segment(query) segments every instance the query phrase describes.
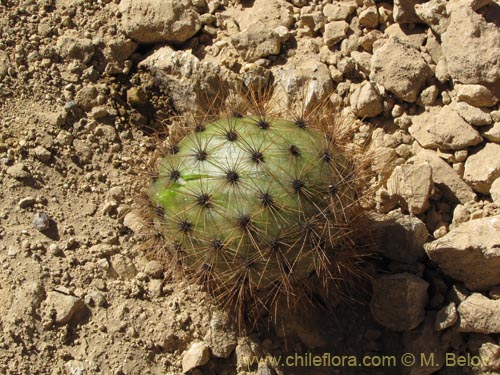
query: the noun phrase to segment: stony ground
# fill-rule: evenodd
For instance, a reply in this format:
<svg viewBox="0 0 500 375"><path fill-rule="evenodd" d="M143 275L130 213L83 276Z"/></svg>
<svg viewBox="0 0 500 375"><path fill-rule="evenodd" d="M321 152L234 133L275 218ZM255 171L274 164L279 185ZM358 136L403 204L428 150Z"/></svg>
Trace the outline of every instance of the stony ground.
<svg viewBox="0 0 500 375"><path fill-rule="evenodd" d="M496 0L411 0L379 1L190 0L0 1L0 369L1 374L244 374L494 374L500 372L500 121L500 3ZM306 107L328 98L364 123L353 139L375 152L372 213L377 222L378 254L365 265L374 280L359 283L361 289L332 313L317 311L310 317L286 316L274 327L265 324L245 334L237 334L226 317L198 287L169 279L164 263L146 258L136 211L141 172L155 150L154 130L218 92L218 86L239 81L249 84L275 82L277 98L285 105L306 88ZM295 367L251 362L253 357L327 353L334 355L386 355L398 357L395 367ZM403 352L436 356L434 365L404 367L399 359ZM446 366L445 355L479 356L480 361Z"/></svg>

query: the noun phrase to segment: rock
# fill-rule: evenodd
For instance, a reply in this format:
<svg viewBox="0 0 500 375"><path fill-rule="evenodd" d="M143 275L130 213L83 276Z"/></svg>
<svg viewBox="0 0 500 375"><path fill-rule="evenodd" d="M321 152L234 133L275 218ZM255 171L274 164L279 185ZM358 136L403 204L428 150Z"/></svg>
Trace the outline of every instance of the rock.
<svg viewBox="0 0 500 375"><path fill-rule="evenodd" d="M18 163L8 167L6 171L8 175L16 179L20 180L24 179L32 177L31 176L31 174L27 171L25 166L24 163Z"/></svg>
<svg viewBox="0 0 500 375"><path fill-rule="evenodd" d="M50 228L50 220L48 215L46 212L40 211L42 212L36 212L33 217L33 221L32 221L34 226L38 231L42 232Z"/></svg>
<svg viewBox="0 0 500 375"><path fill-rule="evenodd" d="M476 84L456 84L454 88L456 92L458 100L465 102L473 106L478 107L489 107L493 106L498 103L499 99L495 96L491 90L486 87L482 85Z"/></svg>
<svg viewBox="0 0 500 375"><path fill-rule="evenodd" d="M131 259L121 254L116 254L111 257L111 266L114 272L120 277L125 280L134 278L137 274L137 270Z"/></svg>
<svg viewBox="0 0 500 375"><path fill-rule="evenodd" d="M454 325L458 321L458 316L455 302L452 302L440 309L436 317L435 326L436 331L440 331L450 327Z"/></svg>
<svg viewBox="0 0 500 375"><path fill-rule="evenodd" d="M493 126L483 133L484 138L485 138L492 142L499 143L500 143L500 122L495 122Z"/></svg>
<svg viewBox="0 0 500 375"><path fill-rule="evenodd" d="M431 85L423 90L420 94L419 98L417 102L419 104L420 104L425 107L426 106L430 106L434 105L437 97L439 93L439 89L435 85Z"/></svg>
<svg viewBox="0 0 500 375"><path fill-rule="evenodd" d="M484 371L483 373L489 372L494 374L496 372L500 369L500 346L496 344L490 339L493 342L483 342L480 346L478 352L480 359L480 363L479 368Z"/></svg>
<svg viewBox="0 0 500 375"><path fill-rule="evenodd" d="M213 98L220 98L221 101L225 99L221 92L221 88L225 83L221 73L221 67L213 62L201 61L189 51L180 50L176 51L167 45L159 48L139 63L139 68L150 72L154 77L157 84L162 87L165 93L172 102L175 109L180 112L193 111L193 108L201 107L214 106Z"/></svg>
<svg viewBox="0 0 500 375"><path fill-rule="evenodd" d="M495 179L491 186L490 190L490 194L493 201L497 206L500 206L500 178L496 178L498 179Z"/></svg>
<svg viewBox="0 0 500 375"><path fill-rule="evenodd" d="M389 38L397 38L402 42L417 50L420 50L426 40L427 36L424 29L419 26L415 25L412 28L408 25L403 24L393 23L385 29L384 34Z"/></svg>
<svg viewBox="0 0 500 375"><path fill-rule="evenodd" d="M373 117L379 115L383 110L383 102L379 92L375 84L372 82L365 81L358 87L354 91L351 95L350 98L351 107L354 113L359 117Z"/></svg>
<svg viewBox="0 0 500 375"><path fill-rule="evenodd" d="M74 30L67 30L64 34L59 37L56 44L56 47L60 56L64 59L75 59L85 64L89 63L93 56L95 52L95 48L91 40L84 37L80 35L78 31Z"/></svg>
<svg viewBox="0 0 500 375"><path fill-rule="evenodd" d="M87 371L87 367L86 367L84 362L76 360L70 360L64 364L64 366L66 370L67 375L85 375Z"/></svg>
<svg viewBox="0 0 500 375"><path fill-rule="evenodd" d="M324 26L324 19L323 15L320 11L316 10L316 11L309 12L305 13L305 12L301 14L300 19L302 28L308 29L311 34L313 34L321 30Z"/></svg>
<svg viewBox="0 0 500 375"><path fill-rule="evenodd" d="M414 275L409 273L400 273L402 274L384 275L373 280L373 296L370 305L370 309L375 320L384 326L395 331L406 331L411 330L418 326L425 318L425 306L427 302L427 289L429 284L425 281Z"/></svg>
<svg viewBox="0 0 500 375"><path fill-rule="evenodd" d="M191 0L183 0L179 1L173 0L121 0L119 6L119 10L122 14L121 28L125 34L134 40L140 43L158 43L162 42L181 43L187 40L196 34L202 26L199 14L197 13Z"/></svg>
<svg viewBox="0 0 500 375"><path fill-rule="evenodd" d="M243 59L248 62L253 62L261 58L279 54L281 46L281 41L279 35L274 30L265 28L262 24L256 23L249 28L235 35L231 38L231 42Z"/></svg>
<svg viewBox="0 0 500 375"><path fill-rule="evenodd" d="M465 203L472 200L475 200L476 195L468 184L465 183L450 165L440 158L435 151L421 149L416 155L415 160L415 164L428 163L432 169L432 178L434 183L440 190L445 198L446 199L451 202L456 202Z"/></svg>
<svg viewBox="0 0 500 375"><path fill-rule="evenodd" d="M312 58L304 58L299 62L286 64L285 67L278 67L273 73L275 80L276 88L273 92L273 98L277 103L281 103L285 107L292 107L297 102L299 102L303 110L311 109L325 100L332 92L333 88L333 84L328 67L324 64Z"/></svg>
<svg viewBox="0 0 500 375"><path fill-rule="evenodd" d="M477 108L468 104L464 102L453 103L454 108L461 117L467 122L472 125L478 126L491 125L493 122L489 111L481 108Z"/></svg>
<svg viewBox="0 0 500 375"><path fill-rule="evenodd" d="M415 102L420 91L423 87L427 78L431 76L432 72L427 64L422 57L419 51L396 37L390 37L389 39L377 41L374 45L374 53L371 62L371 70L370 79L380 84L399 98L411 103Z"/></svg>
<svg viewBox="0 0 500 375"><path fill-rule="evenodd" d="M93 107L97 105L97 101L98 91L97 87L94 85L85 85L76 93L75 98L75 104L82 108L84 112L85 111L90 111Z"/></svg>
<svg viewBox="0 0 500 375"><path fill-rule="evenodd" d="M425 321L418 327L414 330L407 332L403 332L402 339L403 352L412 354L415 358L419 358L417 362L401 367L401 375L428 375L436 373L445 363L445 354L446 346L441 342L439 334L435 331L433 319L432 315L426 317ZM433 363L425 362L424 358L432 358Z"/></svg>
<svg viewBox="0 0 500 375"><path fill-rule="evenodd" d="M325 30L323 34L323 39L325 44L329 47L333 47L342 40L346 38L347 34L346 35L349 25L346 21L333 21L325 24Z"/></svg>
<svg viewBox="0 0 500 375"><path fill-rule="evenodd" d="M91 148L88 143L83 140L78 139L74 139L73 146L78 157L80 162L85 164L86 163L90 163L94 154L93 150Z"/></svg>
<svg viewBox="0 0 500 375"><path fill-rule="evenodd" d="M146 274L153 278L161 278L164 269L163 265L159 262L155 260L151 260L146 264L145 271Z"/></svg>
<svg viewBox="0 0 500 375"><path fill-rule="evenodd" d="M18 202L18 206L22 209L24 209L32 206L36 203L36 199L34 197L30 196L23 198Z"/></svg>
<svg viewBox="0 0 500 375"><path fill-rule="evenodd" d="M357 70L362 72L363 73L368 77L370 73L371 59L371 54L367 52L352 51L351 56L354 60L356 64L356 68Z"/></svg>
<svg viewBox="0 0 500 375"><path fill-rule="evenodd" d="M336 21L345 20L356 10L357 6L354 1L344 1L342 2L335 2L332 4L326 4L323 8L323 13L329 22L332 21Z"/></svg>
<svg viewBox="0 0 500 375"><path fill-rule="evenodd" d="M389 177L393 170L396 165L398 155L394 149L389 147L376 147L376 150L374 154L373 167L373 171L380 175L384 179Z"/></svg>
<svg viewBox="0 0 500 375"><path fill-rule="evenodd" d="M496 178L500 177L500 144L488 143L482 149L468 157L465 163L464 180L470 184L474 190L484 194L488 194L492 183Z"/></svg>
<svg viewBox="0 0 500 375"><path fill-rule="evenodd" d="M49 162L52 156L52 153L44 147L42 146L38 146L34 148L33 152L36 158L40 161L44 163L45 163Z"/></svg>
<svg viewBox="0 0 500 375"><path fill-rule="evenodd" d="M141 234L142 233L144 229L144 225L142 221L140 213L137 211L131 211L125 215L123 222L124 226L125 226L137 234Z"/></svg>
<svg viewBox="0 0 500 375"><path fill-rule="evenodd" d="M56 137L56 142L63 146L70 146L72 143L74 138L72 134L69 132L65 130L61 130Z"/></svg>
<svg viewBox="0 0 500 375"><path fill-rule="evenodd" d="M429 235L425 224L417 217L408 215L404 215L397 211L393 211L388 214L376 219L374 231L374 242L383 255L395 261L411 264L426 255L423 246L427 240Z"/></svg>
<svg viewBox="0 0 500 375"><path fill-rule="evenodd" d="M116 201L116 202L120 202L124 199L125 195L125 194L122 187L118 186L117 186L110 188L107 194L110 199ZM113 138L115 134L114 132L114 128L110 128L113 129Z"/></svg>
<svg viewBox="0 0 500 375"><path fill-rule="evenodd" d="M204 340L207 342L214 356L221 358L229 358L231 354L237 346L236 334L230 325L227 315L219 311L215 311L210 321L209 330Z"/></svg>
<svg viewBox="0 0 500 375"><path fill-rule="evenodd" d="M236 22L231 22L233 29L229 27L228 31L234 34L242 30L248 29L253 24L257 21L263 24L268 29L274 29L279 26L284 26L290 29L295 22L293 6L287 2L282 0L254 0L251 7L241 12L232 12L231 17Z"/></svg>
<svg viewBox="0 0 500 375"><path fill-rule="evenodd" d="M51 311L55 310L55 315L54 319L56 324L65 324L79 319L83 313L84 313L88 310L84 302L80 298L54 291L52 291L47 293L47 298L44 302L47 315L51 315Z"/></svg>
<svg viewBox="0 0 500 375"><path fill-rule="evenodd" d="M205 343L201 342L194 342L188 350L183 353L182 358L182 369L183 373L187 373L193 369L197 367L205 365L210 360L209 347Z"/></svg>
<svg viewBox="0 0 500 375"><path fill-rule="evenodd" d="M408 129L410 133L422 147L445 150L457 150L478 144L483 140L478 131L473 128L466 122L449 106L443 107L434 107L423 113L412 117L412 126Z"/></svg>
<svg viewBox="0 0 500 375"><path fill-rule="evenodd" d="M9 331L19 326L19 322L23 321L26 323L38 315L38 309L45 296L45 291L42 283L38 281L27 281L16 287L13 302L10 306L7 306L6 315L1 317L6 331Z"/></svg>
<svg viewBox="0 0 500 375"><path fill-rule="evenodd" d="M359 38L358 42L361 47L366 51L370 53L373 51L373 45L375 41L381 38L382 38L383 34L381 31L375 29L370 31Z"/></svg>
<svg viewBox="0 0 500 375"><path fill-rule="evenodd" d="M387 182L387 190L390 195L396 196L402 200L403 207L413 214L417 215L422 213L429 207L428 200L433 186L432 177L432 168L428 163L422 164L397 166L394 170L391 176Z"/></svg>
<svg viewBox="0 0 500 375"><path fill-rule="evenodd" d="M418 23L422 20L418 17L415 12L415 6L425 2L425 0L394 0L393 17L395 22L400 23Z"/></svg>
<svg viewBox="0 0 500 375"><path fill-rule="evenodd" d="M4 51L0 51L0 80L7 75L9 68L10 63L8 54Z"/></svg>
<svg viewBox="0 0 500 375"><path fill-rule="evenodd" d="M451 4L447 7L450 13L450 22L446 30L441 36L443 54L446 60L448 71L454 81L465 84L483 84L488 83L494 85L500 83L500 65L498 61L498 56L500 56L500 28L492 22L488 22L483 16L477 13L472 9L457 2L459 4ZM478 54L477 51L483 51Z"/></svg>
<svg viewBox="0 0 500 375"><path fill-rule="evenodd" d="M110 74L117 74L122 72L124 67L124 63L132 54L137 48L138 44L130 39L127 38L122 35L116 36L112 36L106 35L104 38L105 49L103 50L103 54L107 62L106 71Z"/></svg>
<svg viewBox="0 0 500 375"><path fill-rule="evenodd" d="M378 12L376 6L370 6L365 9L359 13L358 19L361 26L369 28L375 28L378 26L379 18Z"/></svg>
<svg viewBox="0 0 500 375"><path fill-rule="evenodd" d="M500 300L492 300L479 293L473 293L468 297L458 306L459 324L459 330L462 332L472 332L489 334L500 333Z"/></svg>
<svg viewBox="0 0 500 375"><path fill-rule="evenodd" d="M468 289L475 291L487 290L500 283L500 250L497 246L500 242L500 215L468 221L449 231L445 236L424 245L429 258L441 268L445 274L459 281L463 281Z"/></svg>

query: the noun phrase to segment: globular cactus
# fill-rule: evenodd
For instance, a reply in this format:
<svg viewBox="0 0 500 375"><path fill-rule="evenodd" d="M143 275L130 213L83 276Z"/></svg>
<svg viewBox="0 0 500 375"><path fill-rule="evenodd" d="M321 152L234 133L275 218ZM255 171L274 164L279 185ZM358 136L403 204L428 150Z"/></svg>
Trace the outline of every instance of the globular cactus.
<svg viewBox="0 0 500 375"><path fill-rule="evenodd" d="M287 304L300 302L300 296L310 292L325 291L331 283L350 277L359 255L352 245L352 222L359 214L359 172L354 153L347 151L339 136L342 132L331 116L305 116L286 119L256 111L250 113L231 115L197 124L193 130L158 160L156 177L150 189L149 195L157 214L158 231L167 242L172 261L179 265L185 275L206 286L212 293L241 314L253 314L261 310L276 310L286 296Z"/></svg>

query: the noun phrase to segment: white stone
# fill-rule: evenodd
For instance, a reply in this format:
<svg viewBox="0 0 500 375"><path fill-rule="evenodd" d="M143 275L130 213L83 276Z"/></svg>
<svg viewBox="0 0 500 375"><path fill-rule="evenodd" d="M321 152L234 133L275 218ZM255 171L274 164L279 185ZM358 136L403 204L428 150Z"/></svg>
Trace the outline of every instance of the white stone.
<svg viewBox="0 0 500 375"><path fill-rule="evenodd" d="M468 221L451 230L444 237L423 245L430 259L434 262L449 276L464 283L467 288L474 291L481 291L486 290L500 283L500 249L498 245L500 241L500 215Z"/></svg>

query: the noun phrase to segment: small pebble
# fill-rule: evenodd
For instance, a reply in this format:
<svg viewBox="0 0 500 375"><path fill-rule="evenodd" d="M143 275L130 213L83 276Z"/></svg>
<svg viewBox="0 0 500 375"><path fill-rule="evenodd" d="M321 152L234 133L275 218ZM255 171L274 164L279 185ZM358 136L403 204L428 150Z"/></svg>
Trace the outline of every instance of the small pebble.
<svg viewBox="0 0 500 375"><path fill-rule="evenodd" d="M50 223L48 215L45 212L41 211L43 212L38 212L34 214L33 220L33 224L36 229L41 232L46 230L50 227Z"/></svg>

